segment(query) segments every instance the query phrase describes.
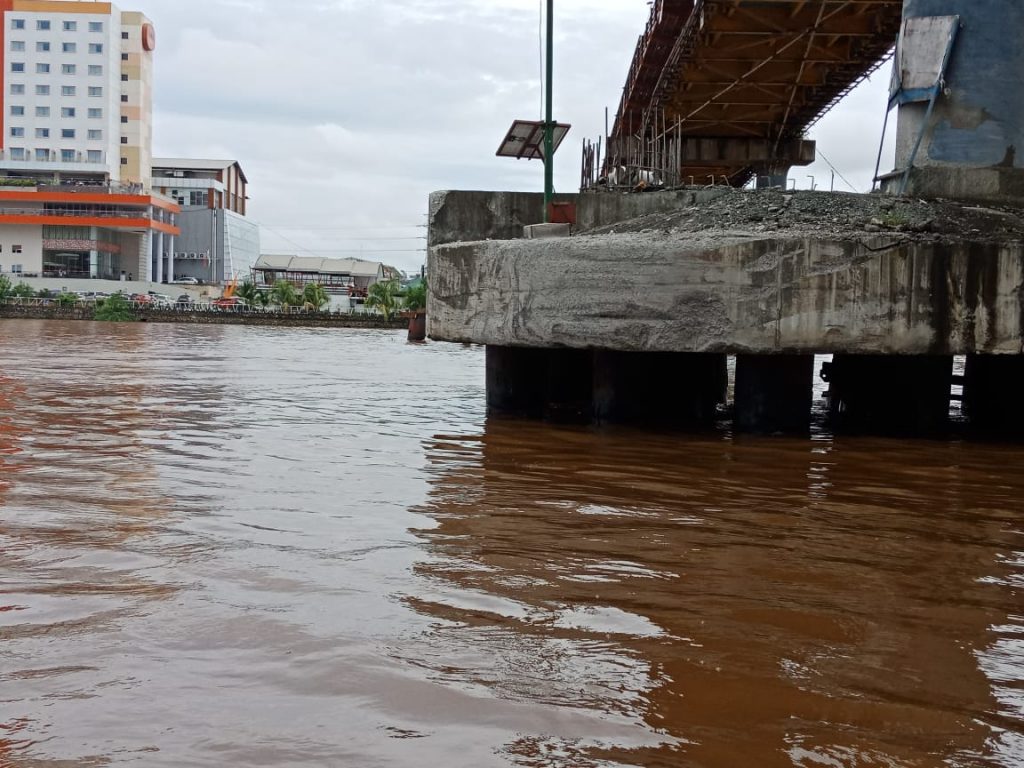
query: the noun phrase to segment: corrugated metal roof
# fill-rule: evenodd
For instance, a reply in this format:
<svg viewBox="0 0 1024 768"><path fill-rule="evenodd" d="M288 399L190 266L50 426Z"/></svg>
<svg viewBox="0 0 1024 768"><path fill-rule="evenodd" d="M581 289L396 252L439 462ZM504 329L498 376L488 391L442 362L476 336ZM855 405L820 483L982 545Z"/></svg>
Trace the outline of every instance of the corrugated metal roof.
<svg viewBox="0 0 1024 768"><path fill-rule="evenodd" d="M382 266L381 262L375 262L356 259L337 259L314 257L301 257L292 255L264 254L259 257L255 265L255 269L267 269L283 271L364 276L370 277L378 275Z"/></svg>
<svg viewBox="0 0 1024 768"><path fill-rule="evenodd" d="M239 162L235 160L205 159L177 158L153 158L151 164L153 169L195 170L214 171L221 171L236 165L243 180L248 183L246 176Z"/></svg>

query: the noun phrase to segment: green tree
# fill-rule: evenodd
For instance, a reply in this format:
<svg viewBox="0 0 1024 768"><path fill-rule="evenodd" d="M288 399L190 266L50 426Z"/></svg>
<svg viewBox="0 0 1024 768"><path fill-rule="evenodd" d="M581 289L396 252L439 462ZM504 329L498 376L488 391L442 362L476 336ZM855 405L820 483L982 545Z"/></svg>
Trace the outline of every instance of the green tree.
<svg viewBox="0 0 1024 768"><path fill-rule="evenodd" d="M381 313L385 319L390 319L398 307L398 292L399 284L396 278L377 282L369 287L365 304L366 308L375 309Z"/></svg>
<svg viewBox="0 0 1024 768"><path fill-rule="evenodd" d="M274 285L271 291L271 300L279 306L286 309L300 304L300 297L294 286L289 282L278 280Z"/></svg>
<svg viewBox="0 0 1024 768"><path fill-rule="evenodd" d="M66 293L62 293L57 296L57 300L58 306L65 307L75 306L79 298L74 294Z"/></svg>
<svg viewBox="0 0 1024 768"><path fill-rule="evenodd" d="M36 297L42 299L49 299L54 298L54 294L49 290L44 288L36 291Z"/></svg>
<svg viewBox="0 0 1024 768"><path fill-rule="evenodd" d="M425 310L426 306L427 290L427 285L424 280L420 280L407 289L404 297L405 303L405 308L410 311L420 311Z"/></svg>
<svg viewBox="0 0 1024 768"><path fill-rule="evenodd" d="M304 305L317 311L322 311L325 306L329 303L329 297L324 287L317 283L308 283L303 290L302 299Z"/></svg>
<svg viewBox="0 0 1024 768"><path fill-rule="evenodd" d="M10 297L12 288L10 281L6 276L0 274L0 303Z"/></svg>
<svg viewBox="0 0 1024 768"><path fill-rule="evenodd" d="M10 296L18 298L36 298L36 290L24 282L19 282L10 292Z"/></svg>
<svg viewBox="0 0 1024 768"><path fill-rule="evenodd" d="M118 293L97 302L94 318L99 321L114 322L130 322L136 319L128 301L122 294Z"/></svg>
<svg viewBox="0 0 1024 768"><path fill-rule="evenodd" d="M270 296L268 291L259 289L252 280L247 279L240 285L236 291L236 295L246 300L250 306L254 307L261 306L267 306L270 302Z"/></svg>

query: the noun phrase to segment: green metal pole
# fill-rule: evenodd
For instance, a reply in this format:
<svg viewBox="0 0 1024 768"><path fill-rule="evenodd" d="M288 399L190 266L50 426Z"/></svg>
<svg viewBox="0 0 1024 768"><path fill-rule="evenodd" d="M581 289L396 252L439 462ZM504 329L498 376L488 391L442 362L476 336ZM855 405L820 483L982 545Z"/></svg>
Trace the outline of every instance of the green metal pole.
<svg viewBox="0 0 1024 768"><path fill-rule="evenodd" d="M550 223L550 204L553 198L554 142L553 99L553 52L554 48L553 17L553 0L547 0L547 44L546 81L546 114L544 144L545 183L544 196L544 223Z"/></svg>

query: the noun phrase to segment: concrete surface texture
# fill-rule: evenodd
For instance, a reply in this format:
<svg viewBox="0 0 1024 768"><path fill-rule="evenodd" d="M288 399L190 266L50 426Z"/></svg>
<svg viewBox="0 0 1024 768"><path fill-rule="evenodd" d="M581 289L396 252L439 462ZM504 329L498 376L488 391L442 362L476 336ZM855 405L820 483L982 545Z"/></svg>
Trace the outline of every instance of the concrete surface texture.
<svg viewBox="0 0 1024 768"><path fill-rule="evenodd" d="M590 348L630 351L761 353L837 352L925 354L1021 353L1024 334L1024 211L1014 208L986 208L867 195L730 191L716 193L671 210L593 229L589 233L562 240L479 241L430 247L429 333L433 339L507 346ZM596 195L591 197L654 199L655 195Z"/></svg>
<svg viewBox="0 0 1024 768"><path fill-rule="evenodd" d="M442 191L430 194L429 202L428 247L454 242L493 239L500 240L521 238L524 227L544 222L543 194L520 192ZM728 193L728 188L683 190L631 195L612 193L579 195L575 194L555 195L555 203L572 203L576 204L577 232L653 213L674 211L699 201L708 200Z"/></svg>

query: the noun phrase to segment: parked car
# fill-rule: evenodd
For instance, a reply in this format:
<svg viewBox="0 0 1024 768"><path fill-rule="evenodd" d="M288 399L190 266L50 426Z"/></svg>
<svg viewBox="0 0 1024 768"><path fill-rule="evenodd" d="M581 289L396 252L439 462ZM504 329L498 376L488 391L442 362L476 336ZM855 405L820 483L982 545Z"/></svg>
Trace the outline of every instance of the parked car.
<svg viewBox="0 0 1024 768"><path fill-rule="evenodd" d="M134 303L143 304L153 304L154 302L153 297L147 294L140 294L136 293L128 295L128 300Z"/></svg>
<svg viewBox="0 0 1024 768"><path fill-rule="evenodd" d="M154 304L161 306L171 306L175 301L168 295L150 291L148 294Z"/></svg>
<svg viewBox="0 0 1024 768"><path fill-rule="evenodd" d="M188 305L193 303L193 298L188 294L182 294L177 297L176 303L180 305Z"/></svg>
<svg viewBox="0 0 1024 768"><path fill-rule="evenodd" d="M187 276L185 277L178 278L173 281L173 284L186 285L199 285L200 281L194 277L189 277Z"/></svg>

